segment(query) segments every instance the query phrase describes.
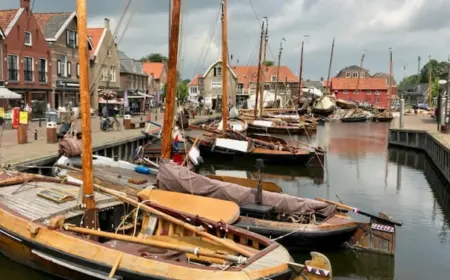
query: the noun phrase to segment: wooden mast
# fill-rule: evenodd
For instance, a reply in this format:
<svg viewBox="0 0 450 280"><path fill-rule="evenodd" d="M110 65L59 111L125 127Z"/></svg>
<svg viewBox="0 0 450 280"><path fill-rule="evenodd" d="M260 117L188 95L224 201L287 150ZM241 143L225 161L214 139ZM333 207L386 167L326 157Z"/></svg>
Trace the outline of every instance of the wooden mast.
<svg viewBox="0 0 450 280"><path fill-rule="evenodd" d="M266 24L265 35L264 48L263 61L265 64L266 60L267 49L268 41L268 25L269 27L268 23L268 19L267 17L263 17L264 20L265 18Z"/></svg>
<svg viewBox="0 0 450 280"><path fill-rule="evenodd" d="M392 48L389 49L390 54L389 69L389 87L387 99L388 99L387 102L388 100L387 107L388 105L387 110L388 116L390 116L391 108L392 89L392 58Z"/></svg>
<svg viewBox="0 0 450 280"><path fill-rule="evenodd" d="M260 89L260 85L261 67L262 50L264 35L264 21L262 22L261 33L260 43L259 52L258 66L257 75L256 94L255 98L255 102L254 115L255 119L257 118L258 106L258 101ZM263 100L263 96L261 96L260 105L260 115L262 114Z"/></svg>
<svg viewBox="0 0 450 280"><path fill-rule="evenodd" d="M169 55L168 66L167 85L165 107L163 129L162 136L161 157L170 160L172 140L172 129L174 116L175 96L177 77L177 69L178 49L180 25L181 0L171 0L172 4L170 31L169 36L170 40L169 45Z"/></svg>
<svg viewBox="0 0 450 280"><path fill-rule="evenodd" d="M279 73L281 58L282 53L283 49L282 42L286 40L285 39L284 37L280 42L280 46L279 50L277 66L276 76L275 93L274 100L274 104L277 104L278 89L279 83Z"/></svg>
<svg viewBox="0 0 450 280"><path fill-rule="evenodd" d="M88 69L88 44L87 25L86 4L86 0L77 0L78 41L80 82L80 104L81 116L82 138L82 182L83 180L82 191L83 195L82 200L86 210L84 217L83 226L97 229L97 219L94 192L93 175L92 170L93 166L92 159L92 144L90 106L90 99Z"/></svg>
<svg viewBox="0 0 450 280"><path fill-rule="evenodd" d="M330 57L328 70L327 83L327 93L330 94L331 92L331 83L330 79L332 63L334 52L335 38L333 38L332 44Z"/></svg>
<svg viewBox="0 0 450 280"><path fill-rule="evenodd" d="M303 54L304 46L304 42L302 39L301 49L300 62L299 79L298 88L299 86L298 95L298 103L300 106L302 95L302 83L303 65Z"/></svg>
<svg viewBox="0 0 450 280"><path fill-rule="evenodd" d="M358 76L355 92L357 93L355 94L358 94L360 81L361 74L359 71ZM360 62L360 66L361 70L363 68L363 64L365 56L365 55L363 52Z"/></svg>
<svg viewBox="0 0 450 280"><path fill-rule="evenodd" d="M228 76L228 53L227 30L227 0L222 0L222 117L223 127L222 131L224 134L228 127L227 125L228 115L228 82L227 84Z"/></svg>

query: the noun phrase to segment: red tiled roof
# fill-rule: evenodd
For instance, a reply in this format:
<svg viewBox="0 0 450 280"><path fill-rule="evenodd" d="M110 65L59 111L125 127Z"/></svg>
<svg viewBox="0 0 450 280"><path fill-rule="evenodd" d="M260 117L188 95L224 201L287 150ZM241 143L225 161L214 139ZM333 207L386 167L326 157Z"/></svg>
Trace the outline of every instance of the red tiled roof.
<svg viewBox="0 0 450 280"><path fill-rule="evenodd" d="M189 86L198 86L198 80L201 75L197 74L196 74L192 80L188 85Z"/></svg>
<svg viewBox="0 0 450 280"><path fill-rule="evenodd" d="M248 89L248 83L256 83L257 79L257 72L258 66L233 66L232 68L236 75L239 83L244 85L243 89ZM293 83L298 82L298 77L294 74L292 72L287 66L280 66L279 71L279 82L285 82L287 78L287 83ZM276 76L277 70L277 66L262 66L262 78L265 83L272 83L272 77Z"/></svg>
<svg viewBox="0 0 450 280"><path fill-rule="evenodd" d="M90 52L90 57L92 58L97 48L102 35L104 30L104 28L88 28L87 31L87 33L91 41L93 47L91 51Z"/></svg>
<svg viewBox="0 0 450 280"><path fill-rule="evenodd" d="M153 75L154 79L160 79L161 76L163 72L164 66L164 64L159 62L144 62L143 66L144 72L146 72L149 76Z"/></svg>
<svg viewBox="0 0 450 280"><path fill-rule="evenodd" d="M0 28L5 32L8 26L16 14L19 9L11 9L9 10L0 10Z"/></svg>
<svg viewBox="0 0 450 280"><path fill-rule="evenodd" d="M386 90L388 87L387 82L385 78L359 78L359 90ZM331 81L331 86L332 90L356 90L357 82L358 84L358 79L354 78L333 78Z"/></svg>

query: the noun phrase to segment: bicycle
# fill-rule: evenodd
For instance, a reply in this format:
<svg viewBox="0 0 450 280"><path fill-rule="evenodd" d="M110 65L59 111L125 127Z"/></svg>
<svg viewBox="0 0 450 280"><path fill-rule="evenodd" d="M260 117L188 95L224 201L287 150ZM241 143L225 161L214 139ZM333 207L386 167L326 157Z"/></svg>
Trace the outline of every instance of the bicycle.
<svg viewBox="0 0 450 280"><path fill-rule="evenodd" d="M112 122L109 117L102 117L102 122L101 129L104 131L109 131L114 129L114 125L115 126L117 131L121 131L122 130L122 126L118 120L114 116Z"/></svg>

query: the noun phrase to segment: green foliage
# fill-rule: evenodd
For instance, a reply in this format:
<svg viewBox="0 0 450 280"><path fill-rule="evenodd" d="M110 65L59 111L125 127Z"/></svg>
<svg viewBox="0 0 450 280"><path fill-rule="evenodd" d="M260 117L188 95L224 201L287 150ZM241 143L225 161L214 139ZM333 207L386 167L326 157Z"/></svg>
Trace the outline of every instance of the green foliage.
<svg viewBox="0 0 450 280"><path fill-rule="evenodd" d="M416 74L414 75L407 76L399 83L398 88L404 88L406 86L410 85L414 85L418 83L419 82L418 75Z"/></svg>
<svg viewBox="0 0 450 280"><path fill-rule="evenodd" d="M183 83L187 85L188 84L192 81L189 79L185 79L184 81L183 79Z"/></svg>
<svg viewBox="0 0 450 280"><path fill-rule="evenodd" d="M168 59L167 57L162 55L158 53L152 53L150 54L145 56L141 58L141 61L144 62L160 62L167 61Z"/></svg>
<svg viewBox="0 0 450 280"><path fill-rule="evenodd" d="M263 65L269 67L269 66L273 66L274 65L274 61L269 61L267 60L263 62Z"/></svg>
<svg viewBox="0 0 450 280"><path fill-rule="evenodd" d="M440 88L439 83L439 77L436 77L433 82L432 85L432 96L433 98L438 96Z"/></svg>
<svg viewBox="0 0 450 280"><path fill-rule="evenodd" d="M450 66L450 62L444 61L439 62L433 59L426 63L422 68L419 77L417 74L408 76L403 79L399 85L399 89L409 85L414 85L418 83L429 83L429 72L431 68L431 77L433 84L441 77L447 73Z"/></svg>
<svg viewBox="0 0 450 280"><path fill-rule="evenodd" d="M179 101L182 101L186 99L188 95L187 84L186 84L183 82L178 82L176 88L176 95Z"/></svg>

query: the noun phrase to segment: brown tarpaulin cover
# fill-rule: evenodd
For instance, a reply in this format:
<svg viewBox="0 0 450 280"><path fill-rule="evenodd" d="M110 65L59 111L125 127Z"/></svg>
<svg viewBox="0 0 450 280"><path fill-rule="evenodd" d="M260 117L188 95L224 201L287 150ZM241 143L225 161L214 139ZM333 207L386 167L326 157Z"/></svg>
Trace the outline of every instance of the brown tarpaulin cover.
<svg viewBox="0 0 450 280"><path fill-rule="evenodd" d="M82 146L81 139L76 139L78 138L74 137L65 136L59 143L59 155L63 155L70 158L71 157L80 156L82 152Z"/></svg>
<svg viewBox="0 0 450 280"><path fill-rule="evenodd" d="M160 182L160 189L177 192L188 193L220 199L234 201L240 206L248 204L255 203L257 189L244 187L236 184L224 182L212 179L195 173L182 166L176 165L166 160L161 159L159 163L160 168L157 177ZM275 193L263 191L263 199L262 204L274 207L276 213L297 214L308 214L317 213L326 216L332 215L335 211L335 206L315 200L297 197L285 194Z"/></svg>

